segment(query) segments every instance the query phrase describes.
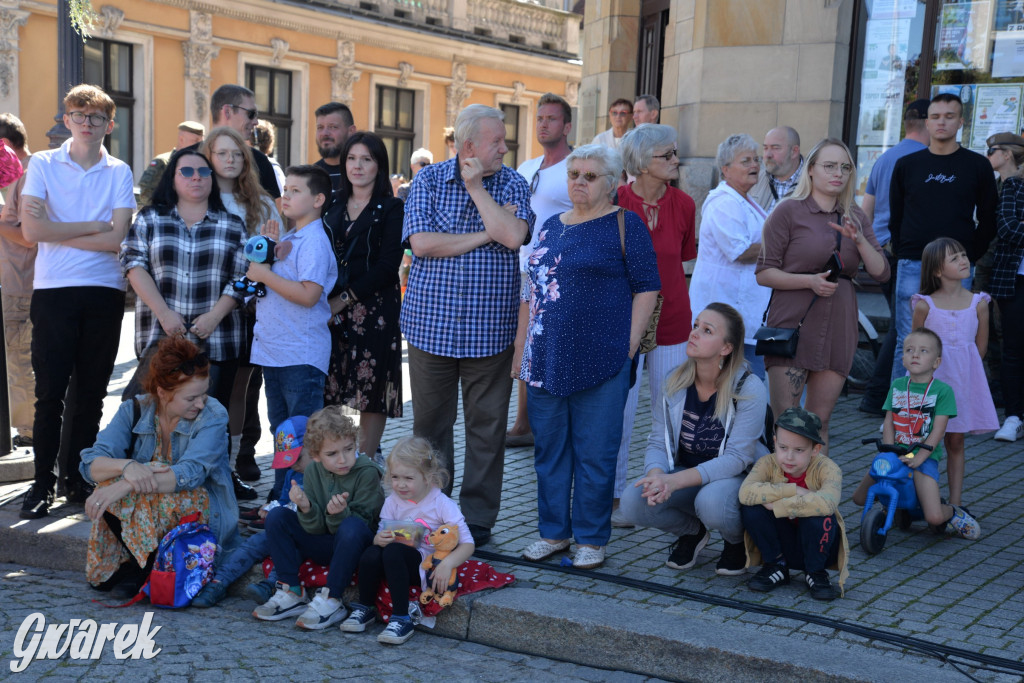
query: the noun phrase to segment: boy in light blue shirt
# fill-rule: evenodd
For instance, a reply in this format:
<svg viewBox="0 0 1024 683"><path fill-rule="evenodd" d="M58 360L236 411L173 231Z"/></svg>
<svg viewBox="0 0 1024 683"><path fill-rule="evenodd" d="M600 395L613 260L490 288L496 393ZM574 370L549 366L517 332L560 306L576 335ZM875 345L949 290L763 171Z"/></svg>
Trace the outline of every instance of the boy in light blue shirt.
<svg viewBox="0 0 1024 683"><path fill-rule="evenodd" d="M323 389L329 362L331 341L328 324L331 314L327 298L337 279L337 264L332 246L321 222L322 212L332 193L330 177L321 169L310 164L287 168L281 213L297 226L282 236L276 247L276 258L273 265L251 263L247 272L248 279L266 284L267 295L257 300L256 321L251 356L252 362L263 367L269 421L273 432L289 415L311 415L323 407ZM280 495L285 471L277 470L271 500Z"/></svg>

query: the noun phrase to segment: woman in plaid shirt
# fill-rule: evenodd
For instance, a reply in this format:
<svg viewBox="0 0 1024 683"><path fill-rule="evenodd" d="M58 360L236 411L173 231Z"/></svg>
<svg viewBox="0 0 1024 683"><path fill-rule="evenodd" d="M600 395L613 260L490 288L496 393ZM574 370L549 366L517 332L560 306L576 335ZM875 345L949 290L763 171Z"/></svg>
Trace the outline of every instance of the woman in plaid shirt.
<svg viewBox="0 0 1024 683"><path fill-rule="evenodd" d="M168 163L168 169L154 193L152 204L139 212L121 247L120 259L124 273L137 294L135 348L139 358L165 336L186 336L207 353L211 361L209 394L227 406L242 342L242 327L238 304L242 297L231 284L244 275L248 266L243 251L247 236L245 226L240 219L226 211L217 188L209 160L197 151L186 149L174 153Z"/></svg>

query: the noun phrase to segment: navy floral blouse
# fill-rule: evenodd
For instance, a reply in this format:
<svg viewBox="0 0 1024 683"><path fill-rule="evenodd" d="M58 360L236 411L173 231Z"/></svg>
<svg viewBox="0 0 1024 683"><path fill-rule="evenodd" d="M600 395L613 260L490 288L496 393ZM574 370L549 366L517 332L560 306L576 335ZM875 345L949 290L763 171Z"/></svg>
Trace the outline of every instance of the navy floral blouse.
<svg viewBox="0 0 1024 683"><path fill-rule="evenodd" d="M542 388L554 395L566 396L598 385L615 375L628 358L633 294L660 290L660 282L651 237L641 218L632 212L625 211L625 258L621 246L616 212L575 225L562 224L559 215L552 216L543 226L527 265L529 280L524 286L522 300L529 303L529 320L520 377L532 387Z"/></svg>

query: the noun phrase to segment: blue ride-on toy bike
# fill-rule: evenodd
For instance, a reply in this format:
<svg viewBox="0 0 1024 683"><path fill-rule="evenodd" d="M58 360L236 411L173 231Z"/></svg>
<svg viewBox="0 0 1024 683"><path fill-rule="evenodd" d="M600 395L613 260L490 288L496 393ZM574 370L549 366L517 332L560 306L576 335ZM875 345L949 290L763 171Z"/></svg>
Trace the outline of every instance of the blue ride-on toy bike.
<svg viewBox="0 0 1024 683"><path fill-rule="evenodd" d="M878 554L883 548L889 531L895 522L901 530L907 530L913 521L924 519L924 514L917 497L913 479L913 470L900 460L900 456L905 455L916 448L931 451L932 447L923 443L908 445L882 443L879 438L861 440L863 444L875 443L879 452L871 464L870 475L877 482L868 489L861 521L860 544L869 555ZM881 508L873 506L876 499L882 504ZM920 453L920 457L926 457L926 453Z"/></svg>

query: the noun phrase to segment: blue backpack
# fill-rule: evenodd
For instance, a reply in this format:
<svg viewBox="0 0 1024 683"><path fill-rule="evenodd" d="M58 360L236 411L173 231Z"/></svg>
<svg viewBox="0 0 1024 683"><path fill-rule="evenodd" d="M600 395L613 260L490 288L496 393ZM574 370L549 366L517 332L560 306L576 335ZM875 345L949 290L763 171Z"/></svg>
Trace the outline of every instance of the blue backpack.
<svg viewBox="0 0 1024 683"><path fill-rule="evenodd" d="M183 517L179 524L165 535L158 548L155 562L147 583L142 590L148 594L153 605L166 608L177 608L188 606L192 600L214 576L214 558L217 548L216 539L209 526L198 522L198 513Z"/></svg>

